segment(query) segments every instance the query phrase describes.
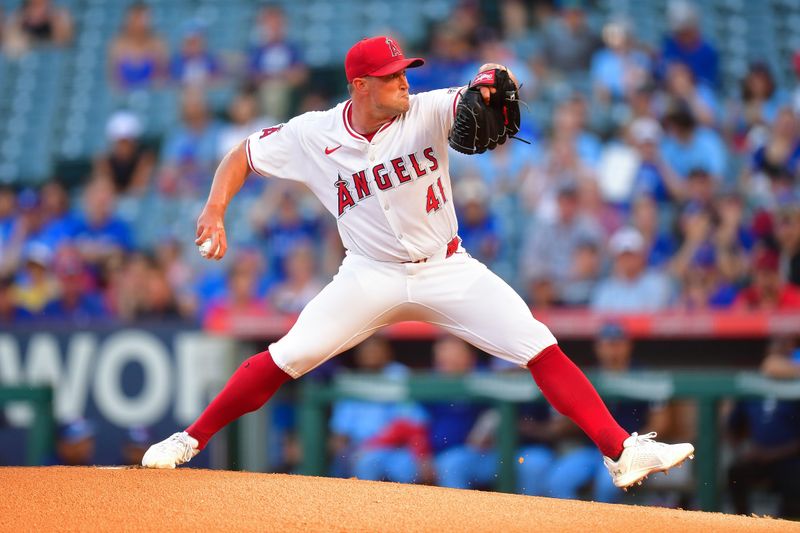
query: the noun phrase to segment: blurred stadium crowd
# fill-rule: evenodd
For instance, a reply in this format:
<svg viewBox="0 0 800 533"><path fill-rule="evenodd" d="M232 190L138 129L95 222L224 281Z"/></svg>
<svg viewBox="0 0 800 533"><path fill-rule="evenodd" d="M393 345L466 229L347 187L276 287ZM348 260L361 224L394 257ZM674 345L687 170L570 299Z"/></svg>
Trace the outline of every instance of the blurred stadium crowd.
<svg viewBox="0 0 800 533"><path fill-rule="evenodd" d="M684 2L660 3L667 25L657 47L645 45L629 11L597 16L615 4L572 1L528 3L514 0L496 3L452 2L406 47L428 58L427 66L407 72L413 91L463 84L488 58L509 65L517 74L530 109L523 123L533 146L512 142L483 157L450 156L462 237L466 248L512 283L535 309L585 305L597 310L634 312L710 308L797 309L800 305L800 202L798 198L800 86L778 83L791 68L749 49L753 61L739 79L732 80L714 43L703 34L705 10ZM236 308L296 313L321 287L338 265L342 252L333 224L304 189L253 177L227 216L233 257L219 265L201 264L192 246L193 226L221 155L249 132L278 123L297 113L326 107L344 98L339 56L312 68L290 18L292 7L275 4L255 9L238 34L249 34L241 48L233 50L209 46L218 29L202 18L207 2L112 3L121 21L94 52L107 58L98 105L109 112L87 127L86 137L104 136L104 144L82 165L64 165L55 145L25 156L53 162L40 177L20 171L0 176L0 313L3 320L201 318ZM30 0L4 13L3 42L7 72L38 55L66 52L82 40L78 14L47 0ZM166 95L175 97L173 123L161 123ZM387 21L384 31L409 39ZM177 23L174 5L185 7ZM791 8L776 0L769 8ZM795 56L795 71L800 75L800 55ZM52 83L44 76L35 85Z"/></svg>
<svg viewBox="0 0 800 533"><path fill-rule="evenodd" d="M231 313L298 313L334 273L343 254L334 223L307 192L286 183L253 177L232 204L227 218L230 255L223 263L202 262L193 247L194 226L220 158L245 135L309 110L324 109L347 98L341 64L345 49L363 34L391 33L428 63L407 73L412 92L465 84L488 59L509 66L521 81L527 108L520 136L534 144L510 142L478 158L451 153L451 172L464 247L515 286L534 309L581 307L614 312L721 309L800 310L800 41L781 38L800 17L800 6L791 1L710 0L697 5L683 1L547 0L464 1L372 0L365 2L274 2L264 6L238 0L155 0L143 3L82 0L4 0L2 15L4 121L2 133L29 126L15 114L49 110L32 137L0 145L0 322L181 320L200 321ZM435 480L447 486L487 486L496 472L489 438L496 423L490 411L469 405L414 406L342 402L333 409L332 474L406 481ZM547 411L533 409L520 420L520 492L572 497L597 474L593 499L617 499L595 450L579 440L545 476L540 469L554 461L554 444L572 430ZM730 427L756 424L770 447L798 440L787 428L799 408L793 404L762 420L757 409L734 408ZM615 414L631 430L671 432L667 405L624 405ZM618 372L630 365L630 347L624 331L610 323L596 346L600 364ZM474 354L457 340L444 339L433 350L436 371L462 374L475 368ZM376 338L359 349L358 364L366 370L401 376L407 369L392 361L386 343ZM797 376L791 344L771 351L770 370ZM793 492L798 450L773 471ZM742 468L736 471L741 488L764 470ZM289 436L280 454L290 467L298 454ZM48 88L57 79L71 79L69 72L81 73L68 86ZM24 86L31 101L8 91Z"/></svg>

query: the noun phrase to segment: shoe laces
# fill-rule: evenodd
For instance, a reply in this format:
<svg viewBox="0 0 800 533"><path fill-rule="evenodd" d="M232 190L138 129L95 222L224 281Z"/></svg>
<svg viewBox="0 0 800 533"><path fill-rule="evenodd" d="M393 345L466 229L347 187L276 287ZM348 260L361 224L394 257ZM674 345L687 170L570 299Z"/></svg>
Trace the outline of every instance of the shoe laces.
<svg viewBox="0 0 800 533"><path fill-rule="evenodd" d="M163 443L165 447L168 447L176 451L180 455L183 462L187 462L192 459L193 455L192 447L187 438L183 433L177 433L172 435Z"/></svg>
<svg viewBox="0 0 800 533"><path fill-rule="evenodd" d="M634 438L634 445L651 445L664 446L664 444L654 440L657 436L657 432L650 432L644 435L640 435L635 432L630 435Z"/></svg>

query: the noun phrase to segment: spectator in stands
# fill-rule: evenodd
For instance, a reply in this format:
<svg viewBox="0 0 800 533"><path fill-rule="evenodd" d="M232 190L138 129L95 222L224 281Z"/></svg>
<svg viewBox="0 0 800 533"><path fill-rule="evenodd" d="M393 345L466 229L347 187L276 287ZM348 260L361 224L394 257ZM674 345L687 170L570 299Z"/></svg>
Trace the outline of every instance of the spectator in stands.
<svg viewBox="0 0 800 533"><path fill-rule="evenodd" d="M204 314L204 321L208 324L216 324L229 323L229 315L248 316L246 315L261 316L270 309L262 293L262 278L264 274L264 267L262 259L257 253L248 250L240 252L237 256L237 260L230 265L225 281L225 288L211 300Z"/></svg>
<svg viewBox="0 0 800 533"><path fill-rule="evenodd" d="M155 260L159 267L163 271L176 298L182 315L187 317L196 315L198 305L197 298L194 292L195 273L184 257L181 241L176 238L167 238L156 244L155 253Z"/></svg>
<svg viewBox="0 0 800 533"><path fill-rule="evenodd" d="M234 147L253 132L277 123L277 120L270 117L260 115L257 93L254 88L246 86L239 90L229 103L227 109L227 122L220 131L217 150L217 157L221 159Z"/></svg>
<svg viewBox="0 0 800 533"><path fill-rule="evenodd" d="M60 293L58 297L47 304L42 312L42 318L53 321L66 321L75 324L86 325L110 317L101 295L93 286L93 280L90 274L81 262L77 251L66 250L55 259L54 271L60 285Z"/></svg>
<svg viewBox="0 0 800 533"><path fill-rule="evenodd" d="M532 496L548 496L548 490L547 479L555 458L554 447L569 426L564 418L554 416L555 411L543 401L520 405L520 414L517 426L520 440L519 458L516 466L517 476L516 491L521 494Z"/></svg>
<svg viewBox="0 0 800 533"><path fill-rule="evenodd" d="M676 244L670 232L663 229L672 222L670 215L671 211L663 212L659 210L658 205L652 196L644 194L635 198L631 210L630 223L642 236L645 242L646 260L649 267L658 268L663 266L671 259L677 248Z"/></svg>
<svg viewBox="0 0 800 533"><path fill-rule="evenodd" d="M277 278L282 280L285 276L284 267L286 263L286 259L292 248L300 242L320 242L321 232L321 223L316 214L303 212L300 205L302 197L297 189L286 188L281 191L276 191L270 187L264 189L264 195L269 203L265 204L257 203L251 218L257 234L261 235L269 244L268 259L268 270Z"/></svg>
<svg viewBox="0 0 800 533"><path fill-rule="evenodd" d="M205 29L199 21L191 21L185 31L180 46L180 50L173 55L170 62L170 74L172 79L180 85L187 86L207 87L220 80L223 74L222 66L216 54L208 49L205 36Z"/></svg>
<svg viewBox="0 0 800 533"><path fill-rule="evenodd" d="M175 294L164 272L152 257L146 256L144 283L139 289L141 294L134 309L132 319L137 320L176 320L189 317L183 315Z"/></svg>
<svg viewBox="0 0 800 533"><path fill-rule="evenodd" d="M489 191L482 181L473 178L464 180L457 185L458 190L455 196L459 226L459 235L465 248L472 255L487 265L492 265L496 260L500 252L501 236L500 223L497 217L492 211L489 204L490 200Z"/></svg>
<svg viewBox="0 0 800 533"><path fill-rule="evenodd" d="M124 221L117 217L115 212L116 200L116 194L110 181L103 179L93 179L87 186L83 193L83 209L76 222L73 237L73 242L78 248L84 262L97 271L102 263L111 257L129 251L133 249L133 240L130 229Z"/></svg>
<svg viewBox="0 0 800 533"><path fill-rule="evenodd" d="M780 250L780 270L782 279L790 284L800 287L800 202L795 202L778 208L775 218L775 236Z"/></svg>
<svg viewBox="0 0 800 533"><path fill-rule="evenodd" d="M184 91L181 104L181 123L166 133L161 153L162 166L159 178L159 188L162 193L172 196L184 196L191 197L208 188L213 177L218 158L220 125L209 111L205 95L199 88L189 88Z"/></svg>
<svg viewBox="0 0 800 533"><path fill-rule="evenodd" d="M71 209L69 195L63 183L55 178L44 183L39 192L42 216L42 228L37 240L45 244L55 252L70 241L74 233L76 221Z"/></svg>
<svg viewBox="0 0 800 533"><path fill-rule="evenodd" d="M593 237L577 242L573 251L572 264L568 273L557 285L558 299L564 306L574 306L583 307L588 306L595 288L601 277L603 262L603 256L601 250L602 243Z"/></svg>
<svg viewBox="0 0 800 533"><path fill-rule="evenodd" d="M645 195L653 199L661 206L670 206L673 202L683 200L686 195L686 184L663 157L660 145L663 133L660 125L654 118L644 117L636 119L630 126L629 134L639 161L633 176L630 201Z"/></svg>
<svg viewBox="0 0 800 533"><path fill-rule="evenodd" d="M734 302L738 292L737 286L723 272L724 259L719 258L722 254L709 242L704 242L696 248L690 258L683 267L678 278L681 292L678 298L677 307L686 310L704 310L730 307ZM683 248L679 253L683 253Z"/></svg>
<svg viewBox="0 0 800 533"><path fill-rule="evenodd" d="M679 99L687 103L693 115L701 126L715 127L719 117L719 106L713 89L702 83L697 83L694 74L687 64L680 62L672 62L666 66L665 83L667 94L675 99Z"/></svg>
<svg viewBox="0 0 800 533"><path fill-rule="evenodd" d="M415 404L388 401L374 402L363 400L341 400L334 403L330 426L332 436L330 446L333 456L333 474L340 477L349 477L353 475L360 479L393 481L408 483L420 479L421 466L429 463L430 458L424 421L425 415L421 408ZM376 375L392 381L401 381L409 374L406 367L394 361L391 346L384 338L374 336L359 344L355 351L356 367L359 371Z"/></svg>
<svg viewBox="0 0 800 533"><path fill-rule="evenodd" d="M741 83L740 92L740 101L736 103L732 115L733 140L737 148L742 148L748 135L759 127L766 128L774 123L780 109L790 103L784 92L779 89L768 65L761 62L756 62L751 64Z"/></svg>
<svg viewBox="0 0 800 533"><path fill-rule="evenodd" d="M57 7L51 0L24 0L18 11L11 14L8 19L4 34L4 51L11 56L20 56L37 45L50 44L57 46L65 46L69 44L73 35L73 23L68 10Z"/></svg>
<svg viewBox="0 0 800 533"><path fill-rule="evenodd" d="M530 307L542 311L560 307L564 304L559 300L559 293L555 281L552 276L544 272L538 272L522 278L525 289L524 300L528 303Z"/></svg>
<svg viewBox="0 0 800 533"><path fill-rule="evenodd" d="M39 191L31 187L26 187L19 192L17 196L17 216L22 234L22 238L19 242L21 247L20 254L32 243L44 243L44 236L43 229L45 225L45 216L42 206Z"/></svg>
<svg viewBox="0 0 800 533"><path fill-rule="evenodd" d="M535 60L535 56L539 49L539 43L537 37L529 26L531 17L528 6L521 0L508 0L499 3L500 15L501 34L503 39L519 58L531 58Z"/></svg>
<svg viewBox="0 0 800 533"><path fill-rule="evenodd" d="M748 287L744 288L737 298L735 305L740 308L745 309L766 311L783 310L795 310L800 309L800 288L782 281L779 271L779 257L777 252L767 248L763 248L757 252L753 267L752 281Z"/></svg>
<svg viewBox="0 0 800 533"><path fill-rule="evenodd" d="M0 183L0 277L11 274L16 270L21 252L21 247L24 235L24 229L20 219L17 215L17 196L12 186Z"/></svg>
<svg viewBox="0 0 800 533"><path fill-rule="evenodd" d="M625 19L614 19L607 23L603 30L603 40L606 47L596 52L592 58L591 73L591 79L594 90L595 98L601 102L607 103L623 100L634 91L647 83L651 69L650 60L646 54L635 48L634 38L630 22Z"/></svg>
<svg viewBox="0 0 800 533"><path fill-rule="evenodd" d="M750 165L744 168L741 178L742 184L748 195L757 205L762 207L773 208L781 195L796 188L800 174L800 137L798 129L798 119L790 107L784 107L779 110L765 143L754 151Z"/></svg>
<svg viewBox="0 0 800 533"><path fill-rule="evenodd" d="M112 87L125 91L151 88L163 80L167 74L168 54L167 47L164 41L152 28L150 7L143 2L135 2L129 6L121 29L112 42L108 54L109 79Z"/></svg>
<svg viewBox="0 0 800 533"><path fill-rule="evenodd" d="M626 312L630 313L658 311L664 309L670 304L672 297L672 289L669 279L659 271L647 268L645 242L641 234L635 228L625 227L617 231L609 240L609 249L613 256L613 270L611 276L599 282L592 298L591 306L595 311L610 312Z"/></svg>
<svg viewBox="0 0 800 533"><path fill-rule="evenodd" d="M482 37L478 43L474 59L464 70L461 75L461 81L454 86L465 85L484 63L498 63L504 65L512 71L517 79L521 99L527 100L534 97L537 81L533 72L525 61L515 55L513 51L506 42L491 34Z"/></svg>
<svg viewBox="0 0 800 533"><path fill-rule="evenodd" d="M526 210L532 213L537 220L546 221L553 221L557 219L559 210L558 193L561 183L571 183L580 188L585 182L596 180L596 176L592 167L583 161L578 154L574 137L561 135L553 138L550 145L545 158L541 163L533 166L521 185L520 190Z"/></svg>
<svg viewBox="0 0 800 533"><path fill-rule="evenodd" d="M487 486L496 473L498 457L492 446L492 431L485 431L485 423L481 422L481 416L491 416L484 406L472 402L447 401L426 404L423 406L427 414L427 426L432 452L435 458L435 469L437 484L444 487L465 489ZM476 356L472 347L464 341L452 336L446 336L437 340L433 346L433 370L443 377L461 377L468 376L476 370Z"/></svg>
<svg viewBox="0 0 800 533"><path fill-rule="evenodd" d="M461 86L470 81L464 78L465 73L475 60L474 49L471 45L467 36L457 28L454 23L450 21L439 25L430 33L431 40L430 50L422 67L408 70L406 74L410 85L414 92L423 92L441 88Z"/></svg>
<svg viewBox="0 0 800 533"><path fill-rule="evenodd" d="M733 303L736 292L734 287L745 280L749 263L749 252L752 245L752 238L749 233L742 225L742 209L736 197L720 199L719 209L715 214L708 206L694 203L688 204L681 215L680 225L683 238L681 246L670 262L670 271L677 280L685 279L692 267L713 267L718 275L716 280L719 291L708 303L714 306L726 307Z"/></svg>
<svg viewBox="0 0 800 533"><path fill-rule="evenodd" d="M317 263L316 251L312 243L307 241L300 241L291 249L285 259L284 271L286 275L285 280L277 284L272 290L269 298L275 309L279 312L289 314L297 314L321 291L325 284L317 275Z"/></svg>
<svg viewBox="0 0 800 533"><path fill-rule="evenodd" d="M543 28L541 45L543 57L547 66L556 76L582 74L589 69L594 54L601 46L602 42L600 38L587 23L584 3L580 0L570 0L560 3L559 15L549 20Z"/></svg>
<svg viewBox="0 0 800 533"><path fill-rule="evenodd" d="M587 242L600 244L604 239L596 222L580 211L578 199L578 185L573 181L564 181L558 187L558 217L554 222L542 221L532 224L532 228L528 233L520 258L520 271L525 279L547 277L557 285L567 283L573 271L573 261L579 244Z"/></svg>
<svg viewBox="0 0 800 533"><path fill-rule="evenodd" d="M57 433L57 437L55 449L55 456L48 462L52 465L75 466L89 466L94 464L95 459L96 437L94 425L91 421L81 418L70 421L59 426Z"/></svg>
<svg viewBox="0 0 800 533"><path fill-rule="evenodd" d="M774 396L754 399L742 400L735 403L727 424L729 436L735 446L734 459L728 470L728 484L735 513L748 515L751 511L750 498L753 491L759 487L766 488L779 496L778 516L786 518L796 519L800 517L800 502L797 497L800 487L800 400L778 400ZM772 366L778 358L783 359L783 368L796 364L788 361L793 357L792 343L773 342L765 358L762 370L769 376L777 377ZM777 374L781 377L794 377L798 374Z"/></svg>
<svg viewBox="0 0 800 533"><path fill-rule="evenodd" d="M587 130L586 119L588 105L586 99L576 93L559 105L553 117L552 136L555 142L559 139L563 139L574 144L576 154L585 165L594 165L598 162L602 148L602 144L599 138L593 133Z"/></svg>
<svg viewBox="0 0 800 533"><path fill-rule="evenodd" d="M744 199L736 190L725 190L718 194L713 203L713 215L716 222L712 235L712 239L718 258L718 265L722 274L727 281L739 285L747 275L750 262L750 256L755 244L755 237L745 217L745 210Z"/></svg>
<svg viewBox="0 0 800 533"><path fill-rule="evenodd" d="M305 83L309 73L299 47L287 38L285 15L280 7L272 5L262 8L258 16L253 45L249 54L249 79L259 85L262 111L281 120L290 115L291 99L295 91Z"/></svg>
<svg viewBox="0 0 800 533"><path fill-rule="evenodd" d="M689 105L684 100L675 100L670 102L664 120L667 134L661 144L661 152L664 160L684 181L694 169L703 169L713 176L716 182L720 182L724 179L726 170L727 150L720 136L712 129L698 125L697 121Z"/></svg>
<svg viewBox="0 0 800 533"><path fill-rule="evenodd" d="M125 465L136 466L140 465L144 454L151 444L153 440L150 432L146 427L140 426L133 426L126 431L121 450L121 458L120 465Z"/></svg>
<svg viewBox="0 0 800 533"><path fill-rule="evenodd" d="M52 272L53 251L47 245L37 242L30 242L23 251L24 269L17 277L15 292L15 299L18 305L34 315L40 314L48 304L58 297L60 290L58 282Z"/></svg>
<svg viewBox="0 0 800 533"><path fill-rule="evenodd" d="M109 119L106 125L106 134L109 144L108 150L97 157L94 162L93 169L93 175L101 176L111 180L117 193L140 195L147 191L155 165L155 153L141 142L142 126L138 117L133 112L122 110L114 113Z"/></svg>
<svg viewBox="0 0 800 533"><path fill-rule="evenodd" d="M557 457L547 470L547 496L574 499L578 496L579 490L588 484L592 486L592 500L611 503L618 502L622 497L623 493L613 485L601 460L599 452L574 427L573 433L580 442L580 446L576 447ZM606 401L610 412L627 431L642 434L652 431L662 434L669 429L670 421L669 411L665 405L651 401L627 399ZM606 375L611 377L629 372L634 366L632 359L633 351L633 343L621 325L617 323L607 323L602 326L594 347L600 370Z"/></svg>
<svg viewBox="0 0 800 533"><path fill-rule="evenodd" d="M690 68L698 82L707 84L711 88L715 90L718 86L718 54L714 46L704 39L701 33L699 15L695 6L686 0L670 0L667 11L667 17L671 33L665 37L660 55L664 65L676 62L684 63Z"/></svg>
<svg viewBox="0 0 800 533"><path fill-rule="evenodd" d="M0 276L0 324L6 324L10 325L26 321L31 319L33 315L26 309L17 304L15 295L16 289L14 279L11 275L5 276Z"/></svg>
<svg viewBox="0 0 800 533"><path fill-rule="evenodd" d="M800 339L791 337L779 337L772 340L769 345L765 359L762 362L760 370L766 377L776 379L793 379L800 378Z"/></svg>

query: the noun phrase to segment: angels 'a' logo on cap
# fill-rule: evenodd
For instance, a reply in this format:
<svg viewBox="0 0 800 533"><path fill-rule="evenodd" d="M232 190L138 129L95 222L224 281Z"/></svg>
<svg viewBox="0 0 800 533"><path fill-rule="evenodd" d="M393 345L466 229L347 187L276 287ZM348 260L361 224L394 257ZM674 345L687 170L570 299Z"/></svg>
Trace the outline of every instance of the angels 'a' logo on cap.
<svg viewBox="0 0 800 533"><path fill-rule="evenodd" d="M401 56L402 54L399 48L393 40L387 37L385 41L389 48L391 53L392 57Z"/></svg>

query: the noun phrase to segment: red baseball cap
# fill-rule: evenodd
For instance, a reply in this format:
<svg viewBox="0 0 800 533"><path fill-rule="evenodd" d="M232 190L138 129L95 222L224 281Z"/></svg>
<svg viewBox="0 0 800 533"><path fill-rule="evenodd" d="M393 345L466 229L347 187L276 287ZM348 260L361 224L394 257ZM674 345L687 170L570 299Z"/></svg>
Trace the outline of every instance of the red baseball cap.
<svg viewBox="0 0 800 533"><path fill-rule="evenodd" d="M358 42L350 48L345 57L345 71L348 82L352 82L356 78L367 76L386 76L407 68L414 68L424 65L424 60L420 58L406 58L395 40L386 36L378 36L364 39Z"/></svg>

